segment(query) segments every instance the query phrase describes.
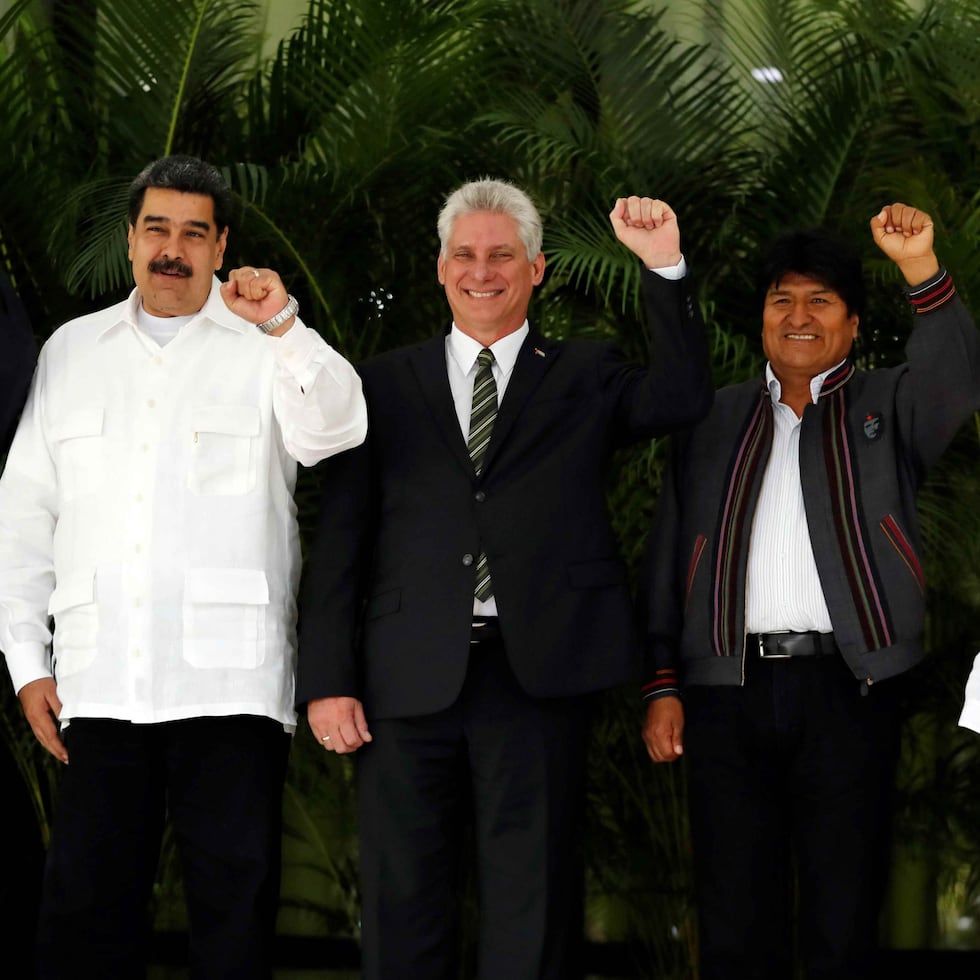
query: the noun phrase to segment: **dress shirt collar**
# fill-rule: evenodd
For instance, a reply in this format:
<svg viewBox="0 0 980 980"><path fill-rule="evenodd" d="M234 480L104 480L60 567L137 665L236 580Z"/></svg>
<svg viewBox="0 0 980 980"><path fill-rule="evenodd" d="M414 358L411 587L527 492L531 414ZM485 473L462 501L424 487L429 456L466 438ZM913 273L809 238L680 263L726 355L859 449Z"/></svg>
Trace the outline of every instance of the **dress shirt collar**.
<svg viewBox="0 0 980 980"><path fill-rule="evenodd" d="M845 359L827 370L810 379L810 394L812 403L817 404L820 392L825 380L844 365L847 359ZM766 383L769 390L772 402L776 404L780 402L781 396L781 383L772 371L771 364L767 362L765 370Z"/></svg>
<svg viewBox="0 0 980 980"><path fill-rule="evenodd" d="M472 370L483 347L479 342L461 331L454 322L448 336L448 350L465 378ZM513 369L521 347L530 330L526 318L521 327L493 343L490 347L499 370L503 376L508 376Z"/></svg>
<svg viewBox="0 0 980 980"><path fill-rule="evenodd" d="M213 275L211 290L203 307L192 318L191 323L204 319L238 333L245 333L252 325L229 309L220 294L220 281ZM127 299L117 307L118 318L106 326L99 334L99 340L109 332L122 325L137 327L139 306L141 299L138 289L134 288Z"/></svg>

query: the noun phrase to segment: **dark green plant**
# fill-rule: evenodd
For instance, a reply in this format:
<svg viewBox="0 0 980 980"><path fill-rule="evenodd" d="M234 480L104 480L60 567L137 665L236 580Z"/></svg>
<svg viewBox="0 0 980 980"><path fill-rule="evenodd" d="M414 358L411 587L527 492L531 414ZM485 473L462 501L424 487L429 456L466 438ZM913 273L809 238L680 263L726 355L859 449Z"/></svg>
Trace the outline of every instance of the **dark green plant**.
<svg viewBox="0 0 980 980"><path fill-rule="evenodd" d="M678 5L607 0L310 0L303 21L267 59L261 56L259 4L236 0L54 1L50 20L29 0L18 0L0 18L0 140L15 152L0 153L0 260L17 285L42 339L64 319L115 299L130 287L123 221L125 185L146 160L173 151L201 154L225 169L239 205L226 263L255 263L280 269L309 323L352 359L429 335L446 324L446 305L435 278L435 215L446 191L463 180L487 174L510 177L527 188L543 207L548 271L530 314L551 336L615 337L628 352L642 358L647 340L637 301L638 267L611 235L606 215L618 195L649 192L674 206L713 335L713 367L719 385L759 371L758 318L750 284L757 254L787 224L829 223L863 248L874 291L859 356L868 367L897 362L908 327L893 270L869 241L867 219L885 200L911 200L936 216L940 255L953 271L962 296L980 301L980 195L977 190L980 68L975 52L980 13L974 1L761 0L757 4L700 0L684 8L703 30L704 43L692 44L674 36ZM955 729L955 712L978 635L977 431L968 430L943 462L923 497L921 511L932 593L928 642L934 653L903 763L899 832L942 890L966 906L980 895L973 856L980 850L975 737ZM646 760L638 735L640 711L631 691L616 691L604 700L591 761L588 866L590 936L634 943L638 975L688 976L694 939L681 768L655 769ZM356 935L355 841L348 765L327 759L301 727L288 776L282 928ZM610 507L631 571L637 577L664 456L660 442L616 455L610 485ZM6 729L46 821L50 765L37 753L8 692ZM165 855L158 892L158 922L178 923L179 879ZM316 472L301 474L298 498L304 536L316 507ZM760 67L779 68L783 82L759 82L750 73Z"/></svg>

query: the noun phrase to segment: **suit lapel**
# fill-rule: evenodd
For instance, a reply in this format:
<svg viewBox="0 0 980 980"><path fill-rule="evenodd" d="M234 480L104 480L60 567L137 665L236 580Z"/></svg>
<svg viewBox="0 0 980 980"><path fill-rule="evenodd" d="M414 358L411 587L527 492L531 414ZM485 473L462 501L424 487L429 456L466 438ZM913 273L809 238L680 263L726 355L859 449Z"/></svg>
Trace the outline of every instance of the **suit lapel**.
<svg viewBox="0 0 980 980"><path fill-rule="evenodd" d="M469 473L473 474L473 466L460 427L449 383L446 359L446 345L445 334L440 334L410 352L409 361L419 383L422 398L445 442L459 462Z"/></svg>
<svg viewBox="0 0 980 980"><path fill-rule="evenodd" d="M484 474L488 471L520 415L526 403L560 355L560 347L532 329L524 340L500 405L484 463Z"/></svg>

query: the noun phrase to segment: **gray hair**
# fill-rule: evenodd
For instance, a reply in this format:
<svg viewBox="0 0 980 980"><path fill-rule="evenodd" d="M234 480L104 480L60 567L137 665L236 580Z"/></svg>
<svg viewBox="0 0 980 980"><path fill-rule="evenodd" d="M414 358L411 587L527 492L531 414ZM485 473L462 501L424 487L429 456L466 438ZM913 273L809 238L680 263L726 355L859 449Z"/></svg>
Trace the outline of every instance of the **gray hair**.
<svg viewBox="0 0 980 980"><path fill-rule="evenodd" d="M501 180L484 178L461 185L447 197L438 217L437 224L441 255L445 259L447 255L448 242L457 219L465 215L478 212L490 212L508 215L516 222L519 236L525 248L528 261L532 261L540 254L543 234L541 218L534 204L526 193L511 183Z"/></svg>

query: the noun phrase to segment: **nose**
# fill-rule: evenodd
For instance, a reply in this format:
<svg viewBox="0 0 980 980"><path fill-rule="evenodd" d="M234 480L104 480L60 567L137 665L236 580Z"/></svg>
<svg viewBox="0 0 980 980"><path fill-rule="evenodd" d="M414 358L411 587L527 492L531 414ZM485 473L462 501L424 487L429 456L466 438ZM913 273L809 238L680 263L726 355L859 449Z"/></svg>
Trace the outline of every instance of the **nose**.
<svg viewBox="0 0 980 980"><path fill-rule="evenodd" d="M803 324L809 322L811 318L811 311L808 303L804 298L793 303L787 315L787 320L792 324Z"/></svg>
<svg viewBox="0 0 980 980"><path fill-rule="evenodd" d="M481 259L475 262L471 270L473 277L482 282L488 281L494 275L489 262Z"/></svg>

